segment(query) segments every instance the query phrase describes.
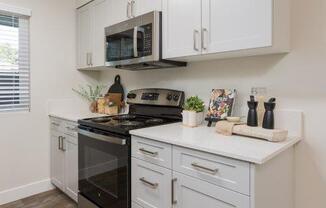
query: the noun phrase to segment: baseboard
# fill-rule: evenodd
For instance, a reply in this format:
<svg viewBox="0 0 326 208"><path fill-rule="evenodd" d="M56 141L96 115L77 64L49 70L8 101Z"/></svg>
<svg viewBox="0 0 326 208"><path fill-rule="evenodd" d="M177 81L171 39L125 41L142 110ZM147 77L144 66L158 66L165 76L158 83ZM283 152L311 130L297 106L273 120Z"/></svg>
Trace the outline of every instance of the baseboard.
<svg viewBox="0 0 326 208"><path fill-rule="evenodd" d="M0 192L0 205L1 205L15 201L21 199L37 194L48 191L54 189L54 187L51 183L50 179L46 179L39 181L35 182L21 186L6 190Z"/></svg>

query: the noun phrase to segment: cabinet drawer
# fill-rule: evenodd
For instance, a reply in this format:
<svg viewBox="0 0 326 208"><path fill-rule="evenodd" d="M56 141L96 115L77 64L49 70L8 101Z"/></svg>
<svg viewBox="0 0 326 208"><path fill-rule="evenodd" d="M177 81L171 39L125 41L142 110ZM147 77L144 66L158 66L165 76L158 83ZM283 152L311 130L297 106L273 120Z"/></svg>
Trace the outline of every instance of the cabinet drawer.
<svg viewBox="0 0 326 208"><path fill-rule="evenodd" d="M215 185L186 175L174 172L173 175L174 181L173 186L174 190L173 195L173 200L175 204L174 208L201 208L199 207L208 208L250 208L250 197Z"/></svg>
<svg viewBox="0 0 326 208"><path fill-rule="evenodd" d="M172 167L172 145L167 144L151 140L133 136L132 139L132 156L151 163L165 167L171 169Z"/></svg>
<svg viewBox="0 0 326 208"><path fill-rule="evenodd" d="M74 137L76 137L77 139L78 135L78 127L77 123L73 122L69 122L67 121L63 123L64 133L64 134Z"/></svg>
<svg viewBox="0 0 326 208"><path fill-rule="evenodd" d="M63 126L62 122L63 124L63 121L59 119L52 117L50 119L50 124L51 130L57 131L61 131L63 127L61 126Z"/></svg>
<svg viewBox="0 0 326 208"><path fill-rule="evenodd" d="M158 166L132 157L132 201L136 203L145 208L168 208L171 204L171 189L172 171L163 167Z"/></svg>
<svg viewBox="0 0 326 208"><path fill-rule="evenodd" d="M231 159L215 155L202 152L179 147L173 146L173 170L198 178L225 188L229 189L248 195L250 194L250 167L249 163Z"/></svg>

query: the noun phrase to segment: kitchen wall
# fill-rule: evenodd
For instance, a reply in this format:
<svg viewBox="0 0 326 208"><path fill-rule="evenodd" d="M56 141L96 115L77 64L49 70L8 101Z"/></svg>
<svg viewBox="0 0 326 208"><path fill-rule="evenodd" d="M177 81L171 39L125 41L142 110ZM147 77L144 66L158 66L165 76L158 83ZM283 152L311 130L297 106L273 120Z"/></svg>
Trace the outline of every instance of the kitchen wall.
<svg viewBox="0 0 326 208"><path fill-rule="evenodd" d="M75 9L73 0L0 0L0 2L25 8L32 9L31 26L30 24L31 46L31 112L17 113L0 113L0 128L1 132L0 141L0 204L13 196L23 196L49 187L50 167L49 130L49 125L47 113L47 99L70 98L75 96L70 89L79 85L77 83L93 82L98 79L98 74L93 72L87 74L78 72L75 68Z"/></svg>
<svg viewBox="0 0 326 208"><path fill-rule="evenodd" d="M212 88L236 88L239 92L238 106L245 105L245 101L248 97L251 87L256 86L267 87L270 95L278 97L278 109L296 109L304 111L304 128L305 140L296 147L296 208L326 208L326 133L323 126L323 120L326 116L326 81L326 0L294 0L292 11L292 53L285 55L274 55L254 57L191 63L186 69L169 69L152 71L132 72L113 70L102 72L100 80L104 83L112 83L115 74L119 73L122 77L122 82L125 86L126 90L145 87L164 87L185 90L187 95L198 95L208 102L209 92Z"/></svg>

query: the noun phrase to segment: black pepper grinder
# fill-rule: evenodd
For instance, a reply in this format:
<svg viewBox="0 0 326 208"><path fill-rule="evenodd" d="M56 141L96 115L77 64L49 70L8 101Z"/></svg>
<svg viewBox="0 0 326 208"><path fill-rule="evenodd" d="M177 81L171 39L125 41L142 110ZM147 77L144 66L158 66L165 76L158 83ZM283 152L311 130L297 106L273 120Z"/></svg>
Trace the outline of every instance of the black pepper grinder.
<svg viewBox="0 0 326 208"><path fill-rule="evenodd" d="M250 96L250 101L248 101L248 105L249 109L247 120L247 125L253 127L257 127L258 125L258 120L257 109L258 103L255 99L253 95Z"/></svg>
<svg viewBox="0 0 326 208"><path fill-rule="evenodd" d="M274 111L276 105L275 101L277 100L275 98L271 98L269 101L264 103L265 110L265 114L264 115L262 127L265 129L274 129Z"/></svg>

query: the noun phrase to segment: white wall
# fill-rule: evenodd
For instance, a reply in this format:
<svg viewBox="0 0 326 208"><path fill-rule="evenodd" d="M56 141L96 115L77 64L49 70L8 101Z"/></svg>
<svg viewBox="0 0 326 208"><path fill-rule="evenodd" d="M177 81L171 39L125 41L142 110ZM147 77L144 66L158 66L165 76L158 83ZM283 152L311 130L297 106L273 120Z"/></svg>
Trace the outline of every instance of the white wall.
<svg viewBox="0 0 326 208"><path fill-rule="evenodd" d="M322 122L326 116L326 44L326 0L294 0L293 4L292 23L292 41L293 51L287 55L275 55L245 58L192 63L185 69L169 69L152 71L134 72L111 70L101 74L101 81L108 84L114 79L114 75L118 73L122 76L122 82L127 89L147 87L163 87L180 89L186 91L187 95L199 95L208 102L209 92L212 88L235 88L239 90L240 96L240 106L247 99L252 86L264 86L268 88L270 95L276 96L278 101L278 108L297 109L304 111L305 127L305 141L296 147L296 208L326 208L326 132Z"/></svg>
<svg viewBox="0 0 326 208"><path fill-rule="evenodd" d="M0 142L0 205L2 200L10 194L7 190L49 178L50 164L49 156L50 152L49 145L49 126L46 103L48 99L63 98L68 98L74 96L71 88L77 86L80 82L97 80L97 74L94 73L88 76L75 70L75 19L74 0L0 0L1 3L5 3L25 8L32 9L32 13L30 29L31 39L31 112L27 113L0 113L0 127L1 131Z"/></svg>

